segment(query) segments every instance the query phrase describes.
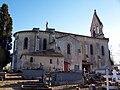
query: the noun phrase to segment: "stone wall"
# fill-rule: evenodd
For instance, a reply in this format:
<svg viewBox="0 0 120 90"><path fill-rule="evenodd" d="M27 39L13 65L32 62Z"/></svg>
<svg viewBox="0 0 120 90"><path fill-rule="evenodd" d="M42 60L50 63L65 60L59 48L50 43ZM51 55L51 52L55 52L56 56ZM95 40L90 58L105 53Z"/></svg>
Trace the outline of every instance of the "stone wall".
<svg viewBox="0 0 120 90"><path fill-rule="evenodd" d="M21 59L22 65L21 63L21 68L24 69L28 69L26 68L31 69L43 68L46 72L50 72L58 70L59 71L64 71L64 58L62 57L55 57L41 56L42 57L38 56L26 55L23 55ZM30 58L33 57L33 62L30 62ZM50 63L50 58L52 61L52 63Z"/></svg>
<svg viewBox="0 0 120 90"><path fill-rule="evenodd" d="M23 69L22 72L22 77L25 79L43 79L43 78L45 74L44 70L40 69L37 70L31 69L32 70L28 69Z"/></svg>
<svg viewBox="0 0 120 90"><path fill-rule="evenodd" d="M15 34L15 38L17 41L17 43L16 48L17 46L16 52L14 49L14 54L13 56L15 60L14 61L14 65L16 69L21 69L21 65L22 65L24 61L25 60L21 61L21 55L28 52L35 52L36 50L36 37L38 36L40 38L41 42L41 47L40 51L44 50L43 49L43 39L47 39L47 49L54 49L55 51L58 46L62 55L63 53L64 59L65 61L69 63L69 70L74 71L75 65L79 65L79 69L82 70L82 61L85 60L93 64L91 67L91 71L95 71L93 70L100 68L105 68L107 66L111 67L110 66L109 56L108 47L108 39L100 39L87 36L72 34L68 34L57 32L55 33L56 41L54 47L50 45L54 45L50 43L49 42L50 37L50 32L48 31L38 31L40 32L28 31L29 32L25 31L27 32L22 32ZM29 41L28 48L27 50L23 49L23 44L25 36L26 38L27 36ZM105 54L103 57L101 54L101 46L104 46L104 50ZM70 44L70 54L67 54L67 44ZM93 55L90 54L90 47L91 43L93 46ZM51 59L47 57L43 59L46 60L48 60ZM40 56L38 60L41 60L43 62L42 58ZM49 62L44 62L47 63Z"/></svg>
<svg viewBox="0 0 120 90"><path fill-rule="evenodd" d="M69 72L54 72L56 73L52 73L51 77L52 75L52 81L50 82L54 85L58 85L67 84L78 84L82 83L82 73L80 72L81 73Z"/></svg>

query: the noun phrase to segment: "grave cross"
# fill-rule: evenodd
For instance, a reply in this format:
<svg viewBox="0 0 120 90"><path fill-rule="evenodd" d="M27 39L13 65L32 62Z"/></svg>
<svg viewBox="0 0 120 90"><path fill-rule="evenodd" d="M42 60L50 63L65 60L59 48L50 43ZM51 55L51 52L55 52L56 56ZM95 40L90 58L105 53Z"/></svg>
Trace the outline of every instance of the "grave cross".
<svg viewBox="0 0 120 90"><path fill-rule="evenodd" d="M109 77L110 79L109 73L107 68L106 70L106 76L105 74L106 81L107 87L106 85L107 90L109 90Z"/></svg>

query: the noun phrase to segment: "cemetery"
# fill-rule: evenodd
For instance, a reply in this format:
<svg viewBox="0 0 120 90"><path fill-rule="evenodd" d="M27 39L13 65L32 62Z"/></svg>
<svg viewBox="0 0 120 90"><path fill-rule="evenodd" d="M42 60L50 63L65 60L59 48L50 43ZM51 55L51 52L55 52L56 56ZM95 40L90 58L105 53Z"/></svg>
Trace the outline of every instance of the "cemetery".
<svg viewBox="0 0 120 90"><path fill-rule="evenodd" d="M69 89L84 90L119 90L120 88L120 75L115 71L117 70L113 69L112 72L109 72L106 68L106 74L102 74L98 73L99 74L81 73L65 72L61 72L47 73L45 75L44 71L40 70L35 71L33 70L24 70L23 73L5 73L5 78L3 79L1 79L0 83L4 82L8 84L3 85L1 83L0 89L7 87L8 88L12 88L16 90L55 90L61 88L59 89L64 90L65 88L69 90ZM34 72L34 76L32 75L33 73ZM0 73L1 76L3 74L1 73ZM38 73L35 74L35 72L36 72ZM32 76L34 77L29 77ZM19 89L16 89L17 88Z"/></svg>

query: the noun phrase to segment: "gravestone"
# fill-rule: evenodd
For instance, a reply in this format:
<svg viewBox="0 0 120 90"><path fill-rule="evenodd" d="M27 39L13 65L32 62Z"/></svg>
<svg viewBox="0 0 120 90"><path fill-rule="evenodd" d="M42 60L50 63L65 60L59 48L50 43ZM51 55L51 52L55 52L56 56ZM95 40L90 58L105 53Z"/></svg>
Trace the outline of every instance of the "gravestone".
<svg viewBox="0 0 120 90"><path fill-rule="evenodd" d="M113 73L112 80L112 81L116 81L115 82L118 80L117 73L117 72L114 68L112 72Z"/></svg>

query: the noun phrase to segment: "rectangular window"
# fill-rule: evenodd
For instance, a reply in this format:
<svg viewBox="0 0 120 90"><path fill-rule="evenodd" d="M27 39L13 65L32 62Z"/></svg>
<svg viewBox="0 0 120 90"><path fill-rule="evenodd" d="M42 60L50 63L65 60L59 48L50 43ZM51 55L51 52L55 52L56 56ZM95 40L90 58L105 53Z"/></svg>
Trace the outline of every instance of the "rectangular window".
<svg viewBox="0 0 120 90"><path fill-rule="evenodd" d="M50 64L52 64L53 63L51 58L50 60Z"/></svg>

